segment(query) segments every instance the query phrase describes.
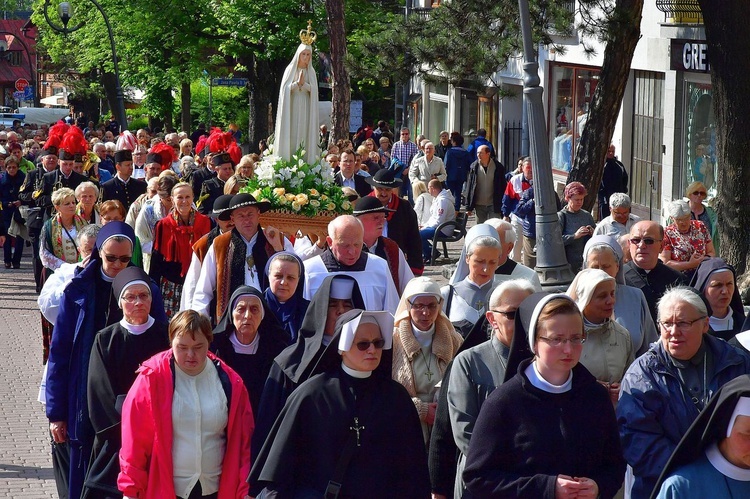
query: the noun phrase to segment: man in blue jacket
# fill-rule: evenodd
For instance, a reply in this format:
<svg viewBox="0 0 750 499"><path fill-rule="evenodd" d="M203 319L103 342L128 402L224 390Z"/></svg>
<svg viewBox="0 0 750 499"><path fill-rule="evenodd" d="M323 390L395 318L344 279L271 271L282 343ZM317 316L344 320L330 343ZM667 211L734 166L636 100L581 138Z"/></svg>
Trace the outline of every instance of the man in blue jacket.
<svg viewBox="0 0 750 499"><path fill-rule="evenodd" d="M464 182L466 181L469 168L474 160L472 154L463 149L464 138L457 132L453 132L450 139L451 147L446 151L444 161L447 176L446 181L446 186L453 195L455 202L455 210L459 212L461 204L461 194Z"/></svg>
<svg viewBox="0 0 750 499"><path fill-rule="evenodd" d="M633 476L632 487L626 497L648 498L669 458L688 429L714 393L727 382L739 376L750 373L750 355L709 334L710 308L694 290L679 285L663 294L658 306L660 340L630 366L621 382L621 392L616 411L624 456L629 465L628 477Z"/></svg>

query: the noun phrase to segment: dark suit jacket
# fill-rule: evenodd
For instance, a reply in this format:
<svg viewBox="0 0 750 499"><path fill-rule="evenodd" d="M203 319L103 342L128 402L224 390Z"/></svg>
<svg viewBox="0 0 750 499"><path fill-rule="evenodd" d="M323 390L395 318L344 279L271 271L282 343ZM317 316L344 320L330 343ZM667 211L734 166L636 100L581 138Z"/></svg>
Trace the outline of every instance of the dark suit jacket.
<svg viewBox="0 0 750 499"><path fill-rule="evenodd" d="M364 197L368 195L372 190L371 186L362 175L354 174L353 178L355 185L355 189L360 197ZM343 174L339 171L335 176L335 181L336 185L343 186Z"/></svg>
<svg viewBox="0 0 750 499"><path fill-rule="evenodd" d="M668 288L679 285L688 285L682 273L670 268L659 260L655 268L649 272L638 267L632 261L625 264L624 269L624 278L627 285L639 288L643 293L649 306L652 317L655 323L657 322L657 304L659 300Z"/></svg>
<svg viewBox="0 0 750 499"><path fill-rule="evenodd" d="M225 182L221 180L217 177L213 177L203 182L200 195L195 201L198 206L198 211L206 216L211 213L214 202L220 196L224 194L224 190ZM207 195L209 197L202 198Z"/></svg>
<svg viewBox="0 0 750 499"><path fill-rule="evenodd" d="M130 205L141 195L146 193L147 185L144 180L130 178L126 185L116 175L114 178L106 182L101 185L103 201L114 200L119 200L128 211Z"/></svg>
<svg viewBox="0 0 750 499"><path fill-rule="evenodd" d="M43 174L43 188L42 195L37 198L37 205L41 207L45 210L44 220L50 217L53 211L51 196L54 191L61 187L66 187L74 190L81 183L89 180L86 176L79 174L73 171L67 179L61 174L59 169Z"/></svg>

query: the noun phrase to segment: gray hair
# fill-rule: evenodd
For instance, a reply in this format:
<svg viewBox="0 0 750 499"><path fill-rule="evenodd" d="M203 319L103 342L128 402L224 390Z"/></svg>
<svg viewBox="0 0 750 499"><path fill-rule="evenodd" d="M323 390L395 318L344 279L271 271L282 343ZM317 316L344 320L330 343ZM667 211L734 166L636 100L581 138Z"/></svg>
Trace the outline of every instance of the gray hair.
<svg viewBox="0 0 750 499"><path fill-rule="evenodd" d="M89 181L84 181L78 185L75 189L75 195L77 199L83 191L87 189L93 189L95 198L98 198L99 194L99 188L93 182Z"/></svg>
<svg viewBox="0 0 750 499"><path fill-rule="evenodd" d="M619 263L620 259L613 248L607 244L603 243L601 244L597 244L592 246L586 252L586 256L593 254L598 254L602 252L609 252L615 259ZM584 268L587 268L587 262L584 260L583 264Z"/></svg>
<svg viewBox="0 0 750 499"><path fill-rule="evenodd" d="M521 292L525 292L529 295L534 293L535 289L531 282L526 279L513 279L504 282L497 286L492 292L488 301L488 306L490 310L496 307L501 303L503 295L507 292L516 291Z"/></svg>
<svg viewBox="0 0 750 499"><path fill-rule="evenodd" d="M98 149L102 149L106 151L106 149L107 149L105 144L100 142L98 142L93 145L92 149L95 153Z"/></svg>
<svg viewBox="0 0 750 499"><path fill-rule="evenodd" d="M631 209L631 198L627 194L618 192L611 195L609 199L609 204L611 208L622 208Z"/></svg>
<svg viewBox="0 0 750 499"><path fill-rule="evenodd" d="M337 230L346 228L346 227L354 225L358 226L362 233L364 233L364 227L361 221L357 218L352 215L342 215L333 219L328 225L328 235L334 240Z"/></svg>
<svg viewBox="0 0 750 499"><path fill-rule="evenodd" d="M658 317L660 321L666 313L667 308L678 303L686 303L694 308L702 316L708 316L706 305L700 296L691 288L684 286L678 286L670 289L664 293L658 303Z"/></svg>
<svg viewBox="0 0 750 499"><path fill-rule="evenodd" d="M498 218L491 218L483 222L494 227L497 231L501 239L504 244L513 243L515 244L517 241L517 236L514 230L512 225L508 222L502 219Z"/></svg>
<svg viewBox="0 0 750 499"><path fill-rule="evenodd" d="M76 236L76 242L80 245L84 239L96 239L101 228L101 227L95 224L86 225L79 230Z"/></svg>
<svg viewBox="0 0 750 499"><path fill-rule="evenodd" d="M666 207L667 214L673 219L682 218L690 215L691 211L689 205L686 201L682 200L677 200L668 204Z"/></svg>
<svg viewBox="0 0 750 499"><path fill-rule="evenodd" d="M478 247L483 247L501 249L500 241L493 237L489 236L482 236L474 239L470 242L467 248L466 255L467 258L472 256L477 246Z"/></svg>

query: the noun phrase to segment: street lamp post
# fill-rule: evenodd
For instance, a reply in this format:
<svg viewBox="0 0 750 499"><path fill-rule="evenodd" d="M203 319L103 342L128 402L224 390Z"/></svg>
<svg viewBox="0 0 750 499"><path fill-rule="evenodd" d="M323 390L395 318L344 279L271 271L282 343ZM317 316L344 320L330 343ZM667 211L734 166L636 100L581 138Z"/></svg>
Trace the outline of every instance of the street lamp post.
<svg viewBox="0 0 750 499"><path fill-rule="evenodd" d="M116 90L117 108L115 111L116 118L120 125L122 131L127 130L127 121L125 112L124 95L120 80L118 61L114 38L109 19L99 2L95 0L89 0L100 12L105 22L108 32L113 59ZM53 30L66 35L81 29L84 25L83 21L73 27L69 28L68 25L73 15L72 6L69 2L63 2L58 5L58 14L64 26L59 26L52 21L48 14L48 9L52 0L45 0L44 9L43 13L48 24Z"/></svg>
<svg viewBox="0 0 750 499"><path fill-rule="evenodd" d="M536 232L537 264L535 269L539 276L543 287L547 289L558 289L571 283L574 276L566 259L561 230L557 215L556 195L554 189L542 100L543 90L540 86L536 49L533 43L528 0L518 0L524 51L524 88L530 140L530 154L532 161L535 208L536 216Z"/></svg>

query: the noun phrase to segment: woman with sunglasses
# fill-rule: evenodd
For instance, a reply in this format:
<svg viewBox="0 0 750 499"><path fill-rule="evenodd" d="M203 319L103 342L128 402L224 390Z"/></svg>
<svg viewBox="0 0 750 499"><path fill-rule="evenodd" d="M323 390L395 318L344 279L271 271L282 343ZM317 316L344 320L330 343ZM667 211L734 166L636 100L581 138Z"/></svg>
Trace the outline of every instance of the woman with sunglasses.
<svg viewBox="0 0 750 499"><path fill-rule="evenodd" d="M520 307L512 350L520 342L527 342L534 357L520 362L517 374L494 390L482 405L469 445L463 477L471 497L582 498L611 498L619 491L625 472L614 410L606 391L579 361L586 338L583 319L575 302L564 294L543 295L535 294L524 300ZM509 371L513 371L515 360L509 359ZM528 340L518 324L528 330Z"/></svg>
<svg viewBox="0 0 750 499"><path fill-rule="evenodd" d="M435 418L438 384L442 378L447 366L452 360L464 340L441 309L442 299L439 285L426 277L415 277L407 284L398 306L395 317L392 376L406 388L419 414L425 443L429 442L430 432Z"/></svg>
<svg viewBox="0 0 750 499"><path fill-rule="evenodd" d="M712 240L708 229L703 222L691 219L691 211L687 202L680 200L671 202L667 206L667 212L673 222L664 228L663 247L659 257L666 265L675 270L681 271L687 279L691 278L695 270L705 258L716 256Z"/></svg>
<svg viewBox="0 0 750 499"><path fill-rule="evenodd" d="M311 378L291 394L253 466L249 479L251 488L264 485L266 497L323 497L338 491L338 497L377 498L428 498L430 494L427 460L418 418L411 400L404 387L379 372L383 350L392 348L393 319L388 312L369 312L354 308L337 318L334 339L341 357L340 367Z"/></svg>
<svg viewBox="0 0 750 499"><path fill-rule="evenodd" d="M717 254L719 253L718 242L719 244L718 231L718 216L715 210L705 203L708 195L708 189L702 182L696 181L687 186L685 193L691 212L691 219L703 222L708 229Z"/></svg>

